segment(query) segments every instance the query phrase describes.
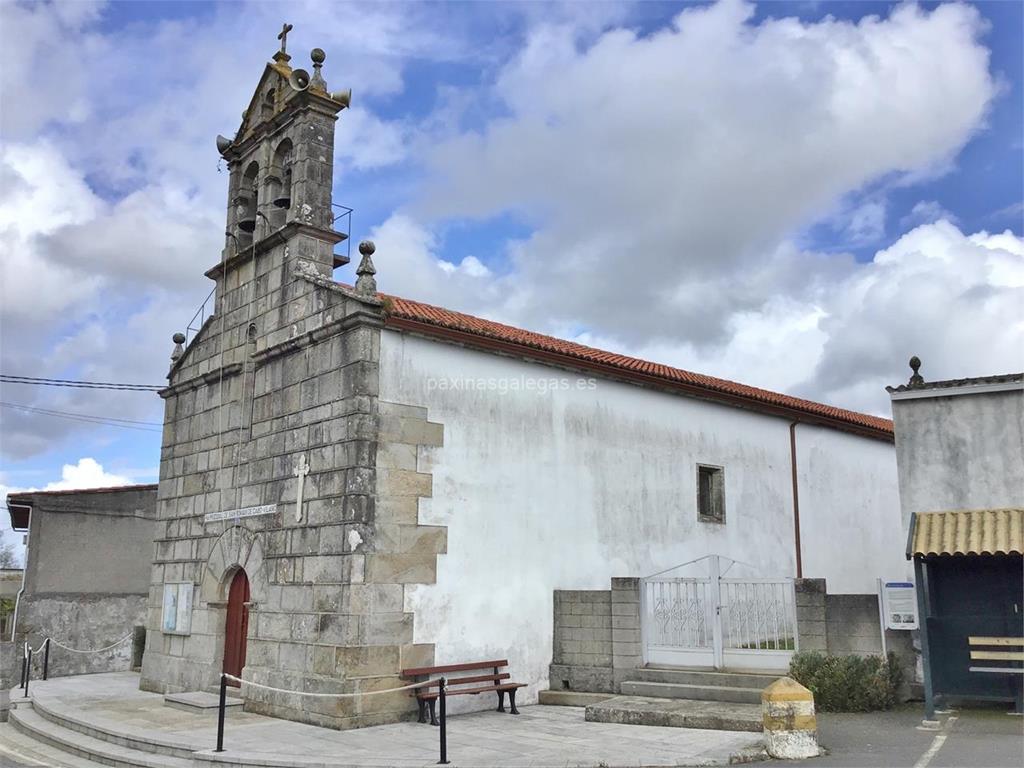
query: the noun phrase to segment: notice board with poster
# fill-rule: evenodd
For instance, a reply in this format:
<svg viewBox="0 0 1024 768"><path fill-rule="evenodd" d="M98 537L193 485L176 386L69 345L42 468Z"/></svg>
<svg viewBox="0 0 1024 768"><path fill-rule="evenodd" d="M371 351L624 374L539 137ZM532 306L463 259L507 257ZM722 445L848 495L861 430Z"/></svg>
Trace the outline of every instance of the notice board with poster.
<svg viewBox="0 0 1024 768"><path fill-rule="evenodd" d="M918 628L917 600L914 584L908 581L885 581L878 579L879 590L880 610L883 629L902 630L913 630Z"/></svg>

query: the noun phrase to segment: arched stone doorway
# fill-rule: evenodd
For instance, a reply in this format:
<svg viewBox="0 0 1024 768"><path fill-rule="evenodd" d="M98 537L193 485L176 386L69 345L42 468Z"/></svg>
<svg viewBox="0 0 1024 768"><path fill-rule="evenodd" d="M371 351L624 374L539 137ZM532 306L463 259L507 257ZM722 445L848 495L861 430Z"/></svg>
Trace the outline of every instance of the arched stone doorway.
<svg viewBox="0 0 1024 768"><path fill-rule="evenodd" d="M244 568L238 568L234 573L228 592L228 598L225 622L223 665L223 671L235 677L241 677L242 670L245 666L250 594L249 580ZM228 680L229 685L238 686L238 683Z"/></svg>

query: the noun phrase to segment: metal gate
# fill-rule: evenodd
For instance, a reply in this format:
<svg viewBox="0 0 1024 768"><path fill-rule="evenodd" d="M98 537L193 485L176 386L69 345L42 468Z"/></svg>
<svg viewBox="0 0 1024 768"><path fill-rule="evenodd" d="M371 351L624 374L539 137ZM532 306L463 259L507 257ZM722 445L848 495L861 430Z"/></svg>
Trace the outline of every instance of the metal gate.
<svg viewBox="0 0 1024 768"><path fill-rule="evenodd" d="M735 562L712 554L693 563L707 562L709 575L702 577L671 577L660 574L643 579L641 591L642 608L641 617L644 662L648 664L739 669L786 670L797 645L795 597L793 579L743 579L722 577L721 560L727 561L726 574Z"/></svg>

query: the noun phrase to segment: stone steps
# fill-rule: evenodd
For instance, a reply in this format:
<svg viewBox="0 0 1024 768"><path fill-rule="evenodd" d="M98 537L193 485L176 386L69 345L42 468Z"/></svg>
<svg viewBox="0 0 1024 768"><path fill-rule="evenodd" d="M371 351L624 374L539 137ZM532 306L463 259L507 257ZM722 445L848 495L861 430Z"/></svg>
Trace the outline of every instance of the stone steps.
<svg viewBox="0 0 1024 768"><path fill-rule="evenodd" d="M582 707L614 697L617 694L607 693L578 692L567 690L548 690L539 692L539 704L551 706L567 706Z"/></svg>
<svg viewBox="0 0 1024 768"><path fill-rule="evenodd" d="M44 719L59 727L132 750L181 758L191 760L192 750L187 747L155 736L137 737L124 732L102 727L71 714L51 708L50 703L38 698L32 701L32 709Z"/></svg>
<svg viewBox="0 0 1024 768"><path fill-rule="evenodd" d="M86 760L116 768L191 768L193 760L135 749L65 727L44 717L30 706L23 703L9 713L9 723L20 733L33 740Z"/></svg>
<svg viewBox="0 0 1024 768"><path fill-rule="evenodd" d="M46 766L50 768L99 768L102 764L66 752L38 741L18 731L9 723L0 723L0 766Z"/></svg>
<svg viewBox="0 0 1024 768"><path fill-rule="evenodd" d="M680 699L751 704L761 704L761 688L738 687L717 685L698 685L671 683L636 681L626 681L621 684L621 693L626 696L634 696L665 699Z"/></svg>
<svg viewBox="0 0 1024 768"><path fill-rule="evenodd" d="M208 715L216 718L219 713L219 691L213 693L206 691L196 691L192 692L164 694L164 705L170 707L195 714ZM240 698L228 695L225 702L225 712L226 716L243 711L244 701Z"/></svg>
<svg viewBox="0 0 1024 768"><path fill-rule="evenodd" d="M636 681L705 686L722 686L738 688L752 688L763 689L785 674L784 672L774 673L757 673L733 671L692 670L686 669L648 666L637 668L631 679Z"/></svg>
<svg viewBox="0 0 1024 768"><path fill-rule="evenodd" d="M638 725L751 732L762 732L762 715L760 705L680 699L676 698L671 699L623 695L588 705L585 712L586 721Z"/></svg>

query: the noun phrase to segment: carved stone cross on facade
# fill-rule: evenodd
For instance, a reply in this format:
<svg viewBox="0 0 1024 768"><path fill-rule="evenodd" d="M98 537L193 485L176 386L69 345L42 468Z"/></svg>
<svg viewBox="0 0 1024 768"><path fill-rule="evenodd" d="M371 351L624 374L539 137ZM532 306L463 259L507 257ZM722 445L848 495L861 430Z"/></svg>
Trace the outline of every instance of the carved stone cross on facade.
<svg viewBox="0 0 1024 768"><path fill-rule="evenodd" d="M289 32L293 29L293 25L284 22L281 33L277 36L281 43L280 53L286 53L286 39Z"/></svg>
<svg viewBox="0 0 1024 768"><path fill-rule="evenodd" d="M303 502L304 480L305 476L309 473L310 468L306 462L305 455L300 455L293 473L298 478L296 504L296 521L301 522L303 515Z"/></svg>

